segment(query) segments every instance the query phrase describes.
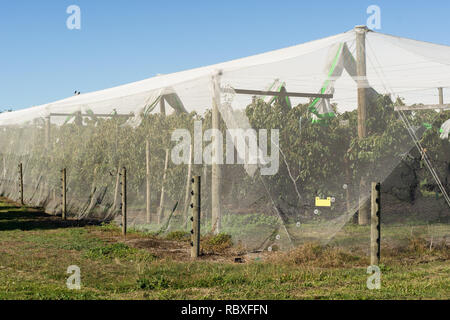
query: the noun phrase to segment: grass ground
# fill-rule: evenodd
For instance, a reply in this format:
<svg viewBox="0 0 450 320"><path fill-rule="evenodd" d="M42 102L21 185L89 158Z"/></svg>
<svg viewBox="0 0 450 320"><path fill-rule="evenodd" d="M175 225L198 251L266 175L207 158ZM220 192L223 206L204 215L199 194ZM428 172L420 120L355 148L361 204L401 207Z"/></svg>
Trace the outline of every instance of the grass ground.
<svg viewBox="0 0 450 320"><path fill-rule="evenodd" d="M289 253L273 252L257 256L249 255L242 256L244 263L234 263L234 257L239 253L215 242L203 243L209 254L194 262L189 260L189 244L180 236L172 235L165 239L132 231L124 240L118 228L111 225L95 225L88 222L62 221L58 217L48 216L34 209L24 208L0 198L0 299L446 299L450 298L450 250L447 244L436 244L430 248L428 241L414 237L407 246L400 248L383 248L383 259L381 285L381 290L370 290L366 288L368 259L365 255L336 248L311 244L303 246ZM66 286L67 268L75 264L81 268L81 290L68 290Z"/></svg>

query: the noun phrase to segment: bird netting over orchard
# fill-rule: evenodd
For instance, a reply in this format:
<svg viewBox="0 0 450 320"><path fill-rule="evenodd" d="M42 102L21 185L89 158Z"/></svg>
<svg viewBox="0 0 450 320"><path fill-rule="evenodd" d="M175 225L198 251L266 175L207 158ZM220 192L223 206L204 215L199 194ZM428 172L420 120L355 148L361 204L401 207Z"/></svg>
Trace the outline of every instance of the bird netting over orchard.
<svg viewBox="0 0 450 320"><path fill-rule="evenodd" d="M319 40L224 63L166 75L95 92L77 95L48 104L0 114L0 195L19 200L18 164L23 163L24 199L26 204L42 207L49 213L61 213L61 170L66 167L68 215L74 218L121 221L120 168L127 167L128 225L140 230L163 233L191 230L191 176L201 176L201 233L226 233L247 250L266 250L287 249L308 241L327 243L368 245L370 210L368 203L372 181L382 184L382 204L383 238L395 243L416 234L437 241L449 236L450 193L450 105L444 104L443 94L450 85L450 47L377 33L359 26L351 31Z"/></svg>

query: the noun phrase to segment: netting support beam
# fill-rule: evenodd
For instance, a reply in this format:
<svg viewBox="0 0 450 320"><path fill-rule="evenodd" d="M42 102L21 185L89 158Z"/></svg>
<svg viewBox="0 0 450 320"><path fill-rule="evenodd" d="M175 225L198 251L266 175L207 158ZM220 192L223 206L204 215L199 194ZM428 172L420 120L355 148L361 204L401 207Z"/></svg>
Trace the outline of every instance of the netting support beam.
<svg viewBox="0 0 450 320"><path fill-rule="evenodd" d="M439 109L444 111L446 110L450 110L450 104L438 104L434 105L423 105L403 106L395 106L394 109L396 111L407 111L426 110L435 110Z"/></svg>
<svg viewBox="0 0 450 320"><path fill-rule="evenodd" d="M77 115L84 117L93 117L91 116L97 117L116 118L131 118L135 116L134 114L97 114L91 113L93 114L86 114L80 113ZM49 121L51 117L62 117L73 116L76 114L72 113L50 113L47 118Z"/></svg>
<svg viewBox="0 0 450 320"><path fill-rule="evenodd" d="M292 97L315 98L320 98L329 99L333 98L333 94L328 94L306 93L299 93L293 92L279 91L281 92L271 91L250 90L244 89L233 89L234 93L239 94L249 95L262 96L269 96L288 97ZM227 91L227 89L222 89L222 91Z"/></svg>
<svg viewBox="0 0 450 320"><path fill-rule="evenodd" d="M216 234L220 233L221 227L221 216L222 212L221 197L222 169L219 163L218 155L218 151L221 147L220 142L215 138L213 143L214 151L215 149L214 156L212 163L211 188L212 232ZM219 110L220 98L220 81L219 75L213 76L213 85L212 118L212 130L220 130L220 114Z"/></svg>
<svg viewBox="0 0 450 320"><path fill-rule="evenodd" d="M366 94L367 92L366 88L368 87L366 76L366 34L369 29L365 26L355 26L356 36L356 60L358 93L358 138L361 140L365 138L367 134L366 122L367 112L367 98ZM369 203L363 198L364 190L367 190L367 182L364 177L361 177L359 191L359 200L358 221L359 225L367 225L369 221Z"/></svg>

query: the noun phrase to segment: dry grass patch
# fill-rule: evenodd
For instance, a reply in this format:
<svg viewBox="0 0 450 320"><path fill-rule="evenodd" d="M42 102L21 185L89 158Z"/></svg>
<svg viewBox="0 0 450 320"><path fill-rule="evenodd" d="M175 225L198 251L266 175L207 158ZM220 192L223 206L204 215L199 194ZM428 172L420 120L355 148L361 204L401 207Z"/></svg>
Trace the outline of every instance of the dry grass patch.
<svg viewBox="0 0 450 320"><path fill-rule="evenodd" d="M368 266L368 259L352 253L341 248L328 246L323 246L317 243L309 243L296 248L288 252L278 252L268 256L267 260L271 262L279 264L298 265L326 268L349 267Z"/></svg>
<svg viewBox="0 0 450 320"><path fill-rule="evenodd" d="M385 264L395 264L408 265L433 262L434 261L446 261L450 260L450 245L444 240L437 242L432 242L420 237L413 237L408 240L408 245L397 247L389 247L387 246L382 248L382 259Z"/></svg>

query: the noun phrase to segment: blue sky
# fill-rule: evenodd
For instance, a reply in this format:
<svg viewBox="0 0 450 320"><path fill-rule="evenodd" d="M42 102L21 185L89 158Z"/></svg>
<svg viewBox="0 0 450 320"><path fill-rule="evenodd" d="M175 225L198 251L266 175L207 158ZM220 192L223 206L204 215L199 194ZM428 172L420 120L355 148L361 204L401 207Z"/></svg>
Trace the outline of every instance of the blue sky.
<svg viewBox="0 0 450 320"><path fill-rule="evenodd" d="M0 0L0 110L8 108L18 109L54 101L72 95L74 91L89 92L151 77L159 73L169 73L247 56L301 43L346 31L359 24L366 24L368 6L374 4L381 8L382 28L380 32L427 41L450 45L449 1L382 1L378 0L314 1L289 1L241 0L213 1L91 0ZM69 5L78 5L81 9L81 30L69 30L66 26L67 15L66 10Z"/></svg>

